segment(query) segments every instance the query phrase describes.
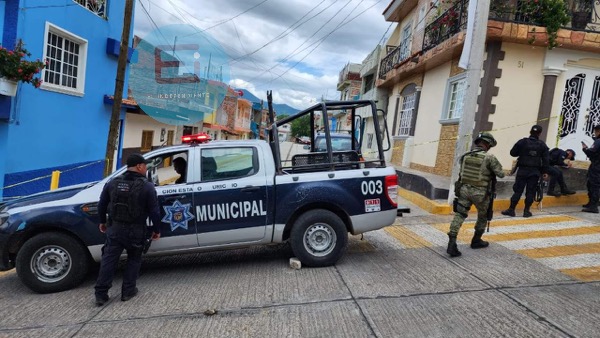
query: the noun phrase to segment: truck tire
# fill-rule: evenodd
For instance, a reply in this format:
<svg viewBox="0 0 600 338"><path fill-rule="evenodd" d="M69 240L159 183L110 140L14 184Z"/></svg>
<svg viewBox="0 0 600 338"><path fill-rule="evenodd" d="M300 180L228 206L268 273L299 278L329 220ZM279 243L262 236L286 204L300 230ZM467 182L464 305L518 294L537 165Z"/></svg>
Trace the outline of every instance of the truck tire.
<svg viewBox="0 0 600 338"><path fill-rule="evenodd" d="M347 245L348 239L348 232L344 223L337 215L332 212L325 210L319 209L309 211L303 214L297 219L292 228L290 236L290 241L293 253L304 265L315 267L329 266L335 264L343 253Z"/></svg>
<svg viewBox="0 0 600 338"><path fill-rule="evenodd" d="M38 293L49 293L63 291L79 285L85 277L89 268L89 259L87 249L74 238L60 233L44 233L37 235L26 241L18 253L16 260L16 268L18 276L26 286Z"/></svg>

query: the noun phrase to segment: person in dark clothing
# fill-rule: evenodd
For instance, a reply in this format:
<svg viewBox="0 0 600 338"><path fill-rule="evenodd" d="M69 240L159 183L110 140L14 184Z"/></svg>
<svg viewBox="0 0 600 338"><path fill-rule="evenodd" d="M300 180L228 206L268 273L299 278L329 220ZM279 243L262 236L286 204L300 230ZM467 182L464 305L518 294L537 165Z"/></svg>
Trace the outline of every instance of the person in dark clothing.
<svg viewBox="0 0 600 338"><path fill-rule="evenodd" d="M538 125L533 125L530 131L530 136L522 139L517 142L510 151L510 155L514 157L518 157L517 164L517 173L513 189L514 194L511 196L509 209L503 210L501 214L514 217L515 215L515 208L525 189L525 205L523 217L532 217L530 209L534 199L537 185L541 175L546 175L548 170L549 162L549 150L547 146L543 141L538 139L542 131L542 127Z"/></svg>
<svg viewBox="0 0 600 338"><path fill-rule="evenodd" d="M141 265L141 259L146 238L146 220L149 216L153 224L151 239L157 241L160 237L160 211L156 192L153 184L146 179L147 163L141 154L132 154L127 159L127 171L122 175L108 182L103 188L98 205L99 229L102 233L106 233L106 241L102 249L102 258L99 273L95 287L96 306L103 306L109 299L108 292L111 287L117 265L124 249L127 253L127 262L123 277L121 296L121 301L127 301L137 295L138 291L136 283Z"/></svg>
<svg viewBox="0 0 600 338"><path fill-rule="evenodd" d="M549 162L548 173L550 176L547 195L558 197L562 195L571 195L576 193L575 191L568 189L564 179L563 173L559 167L565 168L569 168L573 165L569 162L575 158L575 151L571 149L564 150L557 148L553 148L549 153ZM557 182L560 188L560 192L556 192L555 188Z"/></svg>
<svg viewBox="0 0 600 338"><path fill-rule="evenodd" d="M588 196L589 200L582 210L584 212L599 213L598 205L600 197L600 125L596 125L593 129L594 135L593 140L594 140L593 144L589 147L582 141L582 149L591 162L587 174L587 182Z"/></svg>
<svg viewBox="0 0 600 338"><path fill-rule="evenodd" d="M180 176L175 182L176 184L185 183L186 183L187 162L183 157L178 157L173 160L174 169Z"/></svg>

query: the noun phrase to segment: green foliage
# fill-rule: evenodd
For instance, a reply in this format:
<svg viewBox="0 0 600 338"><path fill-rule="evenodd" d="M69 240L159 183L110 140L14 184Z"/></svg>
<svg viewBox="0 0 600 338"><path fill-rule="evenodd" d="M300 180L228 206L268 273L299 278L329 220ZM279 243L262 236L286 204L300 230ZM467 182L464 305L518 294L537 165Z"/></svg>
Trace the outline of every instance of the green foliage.
<svg viewBox="0 0 600 338"><path fill-rule="evenodd" d="M546 27L548 38L547 44L549 49L559 46L557 42L556 42L558 30L570 22L570 17L567 5L564 0L530 0L522 2L520 9L524 16L529 18L531 22L536 25Z"/></svg>
<svg viewBox="0 0 600 338"><path fill-rule="evenodd" d="M31 83L36 89L40 86L42 82L36 75L47 65L38 59L37 61L30 61L24 60L24 57L28 57L32 55L23 47L23 43L19 41L14 50L9 50L1 46L0 47L0 76L13 81L21 81L27 83Z"/></svg>
<svg viewBox="0 0 600 338"><path fill-rule="evenodd" d="M308 114L304 116L296 119L291 122L291 132L292 136L296 137L305 136L310 136L310 125L311 121L310 118L310 114L309 116Z"/></svg>

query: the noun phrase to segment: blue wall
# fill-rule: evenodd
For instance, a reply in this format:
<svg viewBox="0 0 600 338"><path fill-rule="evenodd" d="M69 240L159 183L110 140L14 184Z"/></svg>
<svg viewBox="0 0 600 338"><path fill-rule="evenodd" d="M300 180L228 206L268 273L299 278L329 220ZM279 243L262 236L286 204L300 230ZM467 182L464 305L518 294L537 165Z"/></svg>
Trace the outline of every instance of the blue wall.
<svg viewBox="0 0 600 338"><path fill-rule="evenodd" d="M22 39L34 59L43 57L46 22L88 41L84 96L76 96L35 88L30 84L20 84L17 95L13 100L14 120L5 128L0 127L0 132L8 131L4 150L0 134L0 153L3 153L4 167L0 166L0 174L4 174L4 187L46 175L55 170L63 170L81 166L61 176L60 186L101 179L112 107L103 103L104 94L113 95L118 57L106 54L107 37L120 40L123 20L124 2L108 0L108 21L80 6L72 0L29 0L24 2L28 7L19 9L16 39ZM49 189L49 180L37 180L30 183L4 189L3 197L18 196Z"/></svg>

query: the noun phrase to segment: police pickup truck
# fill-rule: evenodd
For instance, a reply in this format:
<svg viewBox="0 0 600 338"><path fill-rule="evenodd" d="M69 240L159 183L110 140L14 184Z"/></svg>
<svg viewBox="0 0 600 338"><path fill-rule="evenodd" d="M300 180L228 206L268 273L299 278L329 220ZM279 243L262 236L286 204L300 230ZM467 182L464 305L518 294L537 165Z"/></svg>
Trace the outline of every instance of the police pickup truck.
<svg viewBox="0 0 600 338"><path fill-rule="evenodd" d="M371 159L363 157L361 141L350 150L337 152L331 149L329 119L316 119L314 115L328 116L328 111L348 109L355 119L354 108L365 107L375 112L374 102L368 101L321 103L285 120L271 123L268 140L215 141L185 144L156 149L143 155L152 162L148 166L148 177L155 183L162 214L161 238L153 243L147 255L166 255L237 248L289 241L295 256L306 266L326 266L334 264L343 253L348 241L348 233L359 234L391 225L397 216L397 178L394 168L386 166L383 156L383 139L375 113L376 149ZM66 290L82 282L94 261L100 261L104 236L98 229L97 203L103 186L110 180L122 174L127 168L121 168L99 182L67 187L33 195L5 203L0 208L0 271L15 268L22 282L36 292L45 293ZM315 152L290 142L291 149L281 151L276 126L310 114L310 121L321 121L323 125L311 125L313 140L318 127L325 130L328 146L326 151ZM177 158L184 158L188 170L182 183L174 183L180 177L173 169L172 163ZM361 139L365 119L356 115L356 123L352 123L351 133Z"/></svg>

